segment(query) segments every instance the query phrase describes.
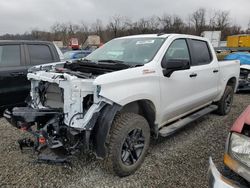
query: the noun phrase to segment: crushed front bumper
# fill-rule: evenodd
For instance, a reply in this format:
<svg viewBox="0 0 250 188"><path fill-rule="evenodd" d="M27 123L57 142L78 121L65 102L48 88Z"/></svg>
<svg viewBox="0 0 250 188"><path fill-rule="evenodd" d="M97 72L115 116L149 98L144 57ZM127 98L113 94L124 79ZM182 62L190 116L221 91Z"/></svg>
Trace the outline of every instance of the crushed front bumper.
<svg viewBox="0 0 250 188"><path fill-rule="evenodd" d="M46 123L49 119L53 118L53 117L62 115L62 113L53 109L35 109L28 107L16 107L11 110L13 111L5 110L3 115L7 120L9 122L14 126L21 129L20 124L17 123L20 122L24 122L28 124L33 124L36 122L42 123Z"/></svg>
<svg viewBox="0 0 250 188"><path fill-rule="evenodd" d="M244 188L246 187L238 184L239 183L234 182L231 180L221 175L220 173L217 169L214 163L213 162L211 156L209 159L209 169L208 173L209 181L209 188Z"/></svg>
<svg viewBox="0 0 250 188"><path fill-rule="evenodd" d="M31 138L23 138L18 141L21 150L26 147L30 147L34 149L34 150L38 155L38 161L56 162L62 162L66 161L68 153L65 149L63 143L63 139L66 139L60 135L63 129L65 129L62 124L62 120L63 116L62 112L58 111L54 109L35 109L28 107L15 107L10 111L5 109L4 116L8 121L14 126L19 129L29 132L32 136ZM49 155L43 153L47 149L51 149ZM37 128L33 128L34 125Z"/></svg>

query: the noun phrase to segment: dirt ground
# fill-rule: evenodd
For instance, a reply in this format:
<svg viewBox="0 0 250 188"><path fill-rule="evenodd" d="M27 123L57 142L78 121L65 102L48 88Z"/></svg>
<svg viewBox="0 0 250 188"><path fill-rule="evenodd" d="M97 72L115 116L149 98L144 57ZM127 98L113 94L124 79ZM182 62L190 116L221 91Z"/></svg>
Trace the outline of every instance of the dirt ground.
<svg viewBox="0 0 250 188"><path fill-rule="evenodd" d="M191 124L182 130L170 137L166 138L161 138L156 141L152 140L149 152L143 165L136 173L128 177L120 178L109 173L105 169L102 161L96 160L94 156L90 155L80 155L72 159L71 165L59 165L39 164L35 162L35 158L31 151L20 152L17 142L16 144L17 139L22 138L24 133L10 126L3 117L0 121L0 187L143 187L194 188L198 188L207 187L207 181L208 159L210 155L220 170L223 170L223 155L226 138L229 130L232 124L243 110L250 104L250 94L235 94L234 103L232 110L229 115L223 117L212 114L206 116L196 122Z"/></svg>

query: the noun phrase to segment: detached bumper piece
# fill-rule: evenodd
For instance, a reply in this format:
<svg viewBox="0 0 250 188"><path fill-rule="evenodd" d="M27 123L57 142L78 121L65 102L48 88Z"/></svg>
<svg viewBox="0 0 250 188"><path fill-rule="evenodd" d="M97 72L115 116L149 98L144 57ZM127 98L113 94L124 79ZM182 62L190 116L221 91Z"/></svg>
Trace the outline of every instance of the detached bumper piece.
<svg viewBox="0 0 250 188"><path fill-rule="evenodd" d="M63 123L62 124L63 115L62 113L53 109L44 109L40 110L27 107L16 107L11 111L5 109L4 116L11 124L17 128L31 133L34 139L26 138L18 140L19 145L21 150L26 147L32 147L38 154L38 162L44 161L46 162L61 163L66 162L68 153L63 146L64 145L62 140L66 140L66 138L61 137L62 131L65 129ZM37 129L32 129L33 125L37 125Z"/></svg>
<svg viewBox="0 0 250 188"><path fill-rule="evenodd" d="M220 173L217 169L214 163L213 162L211 156L209 159L209 169L208 173L209 181L209 188L244 188L246 187L238 184L239 183L234 182L223 176Z"/></svg>

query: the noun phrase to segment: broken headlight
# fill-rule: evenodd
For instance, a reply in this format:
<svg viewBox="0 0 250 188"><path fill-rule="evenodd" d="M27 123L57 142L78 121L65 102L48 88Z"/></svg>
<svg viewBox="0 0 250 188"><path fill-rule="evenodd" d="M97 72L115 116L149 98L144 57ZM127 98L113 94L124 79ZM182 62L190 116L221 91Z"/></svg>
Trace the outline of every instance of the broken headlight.
<svg viewBox="0 0 250 188"><path fill-rule="evenodd" d="M250 137L248 137L244 135L236 133L232 133L231 135L229 147L229 151L232 156L236 159L237 159L242 163L250 167Z"/></svg>

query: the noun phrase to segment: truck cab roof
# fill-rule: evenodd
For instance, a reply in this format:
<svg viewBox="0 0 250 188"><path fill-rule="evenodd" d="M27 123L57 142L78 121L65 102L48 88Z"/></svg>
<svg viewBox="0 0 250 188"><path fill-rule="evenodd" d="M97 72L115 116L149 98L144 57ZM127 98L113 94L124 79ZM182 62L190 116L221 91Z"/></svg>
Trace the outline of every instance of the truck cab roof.
<svg viewBox="0 0 250 188"><path fill-rule="evenodd" d="M15 44L13 43L18 44L16 43L20 44L22 43L31 44L35 43L44 44L49 44L53 43L49 41L45 41L33 40L0 40L0 43L2 43Z"/></svg>
<svg viewBox="0 0 250 188"><path fill-rule="evenodd" d="M133 38L166 38L170 37L191 38L199 40L203 40L207 41L207 39L203 37L191 35L183 34L172 33L168 34L160 33L158 34L144 34L136 35L128 36L117 38L118 39Z"/></svg>

